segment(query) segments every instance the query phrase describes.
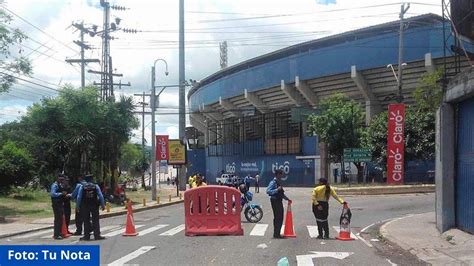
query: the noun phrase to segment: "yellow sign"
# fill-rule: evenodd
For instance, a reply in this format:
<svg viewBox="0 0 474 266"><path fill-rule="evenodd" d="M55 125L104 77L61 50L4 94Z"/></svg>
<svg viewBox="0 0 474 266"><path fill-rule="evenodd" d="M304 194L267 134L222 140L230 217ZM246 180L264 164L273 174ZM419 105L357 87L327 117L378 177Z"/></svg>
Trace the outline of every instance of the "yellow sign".
<svg viewBox="0 0 474 266"><path fill-rule="evenodd" d="M185 145L181 144L181 140L169 140L169 155L168 164L171 165L177 165L186 164L186 149Z"/></svg>

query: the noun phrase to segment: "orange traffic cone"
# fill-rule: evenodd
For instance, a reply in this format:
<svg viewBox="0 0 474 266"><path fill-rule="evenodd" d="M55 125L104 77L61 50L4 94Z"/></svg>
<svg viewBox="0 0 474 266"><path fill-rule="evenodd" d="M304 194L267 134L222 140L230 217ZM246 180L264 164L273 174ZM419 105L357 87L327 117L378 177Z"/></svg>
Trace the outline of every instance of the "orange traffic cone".
<svg viewBox="0 0 474 266"><path fill-rule="evenodd" d="M126 229L123 235L124 236L137 236L138 234L138 232L136 230L134 222L132 206L132 202L130 200L128 203L127 214Z"/></svg>
<svg viewBox="0 0 474 266"><path fill-rule="evenodd" d="M292 214L291 207L291 203L289 200L288 205L287 212L285 222L285 226L283 236L285 237L292 238L296 238L296 235L294 231Z"/></svg>
<svg viewBox="0 0 474 266"><path fill-rule="evenodd" d="M62 222L61 233L64 238L70 237L72 234L69 233L66 223L65 217L63 214Z"/></svg>
<svg viewBox="0 0 474 266"><path fill-rule="evenodd" d="M351 237L350 222L351 217L351 213L347 203L344 203L343 208L343 210L340 219L340 228L339 235L336 239L344 241L355 240L355 239Z"/></svg>

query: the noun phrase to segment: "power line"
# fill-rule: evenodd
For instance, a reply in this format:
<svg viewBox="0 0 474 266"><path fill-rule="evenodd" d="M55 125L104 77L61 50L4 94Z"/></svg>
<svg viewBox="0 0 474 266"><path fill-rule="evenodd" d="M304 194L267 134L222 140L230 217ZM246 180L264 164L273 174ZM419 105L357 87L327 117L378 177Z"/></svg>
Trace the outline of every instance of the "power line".
<svg viewBox="0 0 474 266"><path fill-rule="evenodd" d="M30 83L47 89L55 91L60 92L60 90L43 85L38 83L21 78L10 74L6 73L0 71L0 74L6 75L22 81Z"/></svg>
<svg viewBox="0 0 474 266"><path fill-rule="evenodd" d="M65 47L70 49L73 51L77 51L75 50L66 44L60 41L53 36L41 29L24 18L20 16L5 6L3 3L2 8L6 10L10 13L17 17L24 22L41 32L50 38L61 44Z"/></svg>

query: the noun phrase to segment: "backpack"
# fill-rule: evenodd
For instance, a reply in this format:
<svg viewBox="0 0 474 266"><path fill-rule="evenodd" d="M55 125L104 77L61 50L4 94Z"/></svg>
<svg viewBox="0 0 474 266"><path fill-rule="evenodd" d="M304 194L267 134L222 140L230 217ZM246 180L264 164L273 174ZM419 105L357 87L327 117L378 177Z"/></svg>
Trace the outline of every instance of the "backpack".
<svg viewBox="0 0 474 266"><path fill-rule="evenodd" d="M96 203L98 200L97 192L96 189L96 185L92 183L85 183L87 184L83 185L83 199L85 200L83 201Z"/></svg>

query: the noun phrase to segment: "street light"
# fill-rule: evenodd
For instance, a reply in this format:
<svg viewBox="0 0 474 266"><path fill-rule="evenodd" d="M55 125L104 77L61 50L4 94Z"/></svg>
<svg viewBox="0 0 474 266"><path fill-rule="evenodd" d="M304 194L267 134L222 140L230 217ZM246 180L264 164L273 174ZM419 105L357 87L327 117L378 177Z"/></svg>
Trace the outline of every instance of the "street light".
<svg viewBox="0 0 474 266"><path fill-rule="evenodd" d="M398 102L400 102L400 104L403 100L402 89L402 84L401 80L396 73L392 64L388 64L387 67L387 68L391 68L392 71L397 82L397 85L399 93L398 98ZM400 67L399 65L400 70L399 68L400 77L402 72L403 71L401 71L403 67L407 65L407 63L402 63Z"/></svg>
<svg viewBox="0 0 474 266"><path fill-rule="evenodd" d="M164 62L166 67L165 75L167 76L169 72L168 71L168 65L165 59L156 59L151 70L151 91L150 104L151 110L152 136L152 171L151 175L152 181L152 200L156 200L157 195L156 190L156 150L155 127L155 98L156 94L155 85L155 72L156 64L159 60L160 61Z"/></svg>

